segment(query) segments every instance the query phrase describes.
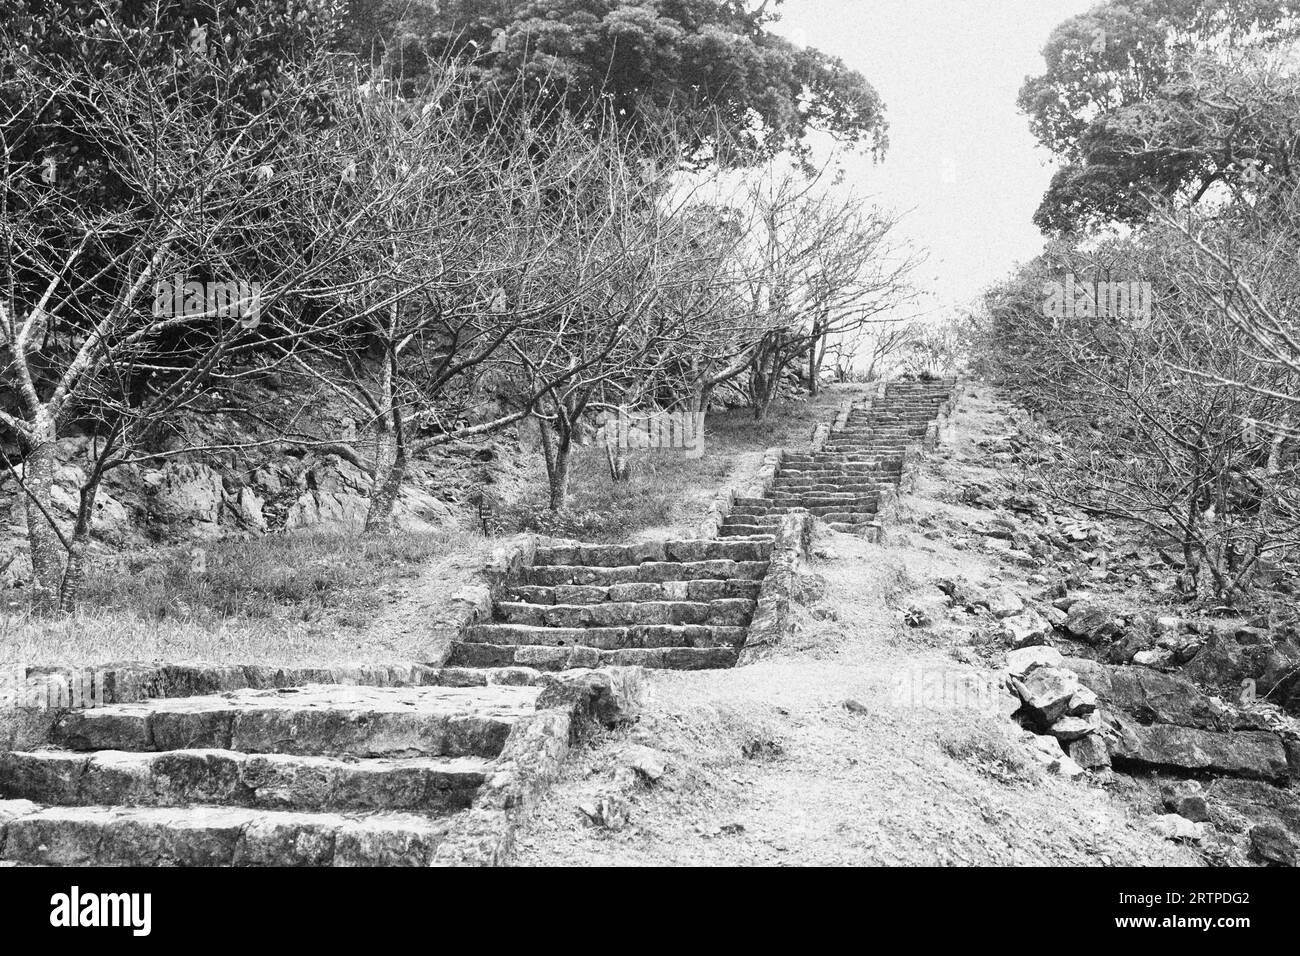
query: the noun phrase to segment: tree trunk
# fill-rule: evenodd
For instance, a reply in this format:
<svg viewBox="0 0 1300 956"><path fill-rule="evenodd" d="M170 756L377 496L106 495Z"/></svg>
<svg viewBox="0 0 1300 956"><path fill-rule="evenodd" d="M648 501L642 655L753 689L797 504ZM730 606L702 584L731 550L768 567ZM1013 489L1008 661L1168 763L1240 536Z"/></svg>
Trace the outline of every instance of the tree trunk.
<svg viewBox="0 0 1300 956"><path fill-rule="evenodd" d="M370 501L364 528L365 533L379 535L390 534L393 529L393 512L407 472L408 461L399 418L395 411L393 422L382 426L376 440L376 461Z"/></svg>
<svg viewBox="0 0 1300 956"><path fill-rule="evenodd" d="M385 535L393 531L393 511L405 478L408 464L403 421L396 397L397 379L397 356L391 340L385 344L387 349L381 381L381 396L383 413L377 420L375 463L370 501L364 527L366 534ZM390 308L390 332L396 327L397 306L395 302Z"/></svg>
<svg viewBox="0 0 1300 956"><path fill-rule="evenodd" d="M62 544L50 521L53 515L51 496L53 483L55 452L55 427L52 419L43 411L34 422L34 433L24 463L23 480L27 491L26 508L27 531L34 582L33 608L39 612L57 609L63 576Z"/></svg>
<svg viewBox="0 0 1300 956"><path fill-rule="evenodd" d="M545 459L549 490L549 508L553 513L562 510L567 504L568 484L572 445L571 429L566 425L562 414L556 416L556 423L554 427L543 419L539 419L539 428L543 452Z"/></svg>
<svg viewBox="0 0 1300 956"><path fill-rule="evenodd" d="M572 449L570 440L567 436L559 435L555 444L554 455L554 464L548 476L550 489L549 507L551 511L557 512L563 509L567 504L569 473Z"/></svg>

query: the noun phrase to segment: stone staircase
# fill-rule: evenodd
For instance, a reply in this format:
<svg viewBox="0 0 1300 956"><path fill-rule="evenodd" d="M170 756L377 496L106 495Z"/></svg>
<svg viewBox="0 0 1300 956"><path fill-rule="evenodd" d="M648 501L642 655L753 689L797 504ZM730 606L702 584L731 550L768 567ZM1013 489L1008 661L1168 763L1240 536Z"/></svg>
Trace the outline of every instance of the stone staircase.
<svg viewBox="0 0 1300 956"><path fill-rule="evenodd" d="M372 686L314 684L151 699L64 711L53 716L41 746L0 753L0 861L50 865L336 865L422 866L431 864L454 816L469 807L489 776L515 722L534 712L540 686ZM428 667L419 680L436 680L444 671Z"/></svg>
<svg viewBox="0 0 1300 956"><path fill-rule="evenodd" d="M804 509L843 531L872 529L882 490L898 483L904 447L919 440L949 393L945 384L891 384L871 407L855 407L815 454L786 456L768 497L737 500L714 538L616 545L562 544L534 548L479 592L444 665L397 665L347 669L121 664L146 671L142 689L116 691L100 706L25 712L0 708L0 865L408 865L499 861L507 854L515 815L559 763L582 708L612 699L619 672L606 672L603 686L588 669L635 665L676 670L734 667L747 640L761 645L780 626L764 607L782 605L780 596L759 595L766 577L787 582L793 572L790 526L803 529L804 520L782 517ZM27 679L59 680L58 669L32 668Z"/></svg>
<svg viewBox="0 0 1300 956"><path fill-rule="evenodd" d="M493 604L492 620L471 627L463 640L454 644L448 663L459 668L524 667L546 672L588 667L636 665L655 668L692 669L731 667L736 663L774 547L774 535L718 540L682 540L620 545L578 544L537 548L529 567L524 567Z"/></svg>
<svg viewBox="0 0 1300 956"><path fill-rule="evenodd" d="M719 533L725 537L775 533L784 514L803 508L835 530L879 537L877 516L883 495L899 485L905 448L922 440L952 392L954 381L899 382L887 384L883 394L867 404L852 407L841 429L832 432L822 448L805 454L785 454L770 492L763 498L737 498Z"/></svg>

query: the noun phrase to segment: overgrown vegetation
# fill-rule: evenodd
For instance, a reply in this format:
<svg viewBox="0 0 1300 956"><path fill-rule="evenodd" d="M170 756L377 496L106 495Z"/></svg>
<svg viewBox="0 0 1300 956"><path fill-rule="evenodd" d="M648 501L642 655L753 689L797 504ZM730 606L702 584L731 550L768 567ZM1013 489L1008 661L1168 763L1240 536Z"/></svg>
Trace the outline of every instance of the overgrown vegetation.
<svg viewBox="0 0 1300 956"><path fill-rule="evenodd" d="M69 610L90 598L88 557L104 475L198 452L317 449L341 456L370 479L366 533L386 534L413 459L431 448L534 418L542 435L551 517L521 515L518 523L600 533L588 512L599 506L636 523L666 517L653 486L583 503L569 500L575 449L597 415L624 408L699 413L725 387L746 395L759 419L800 378L815 391L831 342L886 319L910 294L906 279L915 259L894 248L894 218L821 178L801 144L817 129L878 154L885 148L883 109L867 81L816 51L799 50L764 29L772 14L731 3L693 2L650 7L622 1L533 4L499 4L485 17L458 3L413 10L331 0L146 0L140 3L6 0L0 20L0 348L0 452L24 499L35 605ZM236 417L259 437L195 448L182 424L195 413ZM88 438L71 508L56 481L58 442ZM252 403L239 382L272 375L296 391L298 402ZM350 408L340 422L306 424L297 409L326 395ZM721 176L727 167L768 161L785 154L734 189ZM745 84L715 80L721 54L744 63ZM543 22L588 39L556 49ZM735 33L725 50L697 44L717 27ZM638 33L657 38L641 57L621 40Z"/></svg>
<svg viewBox="0 0 1300 956"><path fill-rule="evenodd" d="M1111 2L1060 26L1047 46L1049 73L1027 82L1022 101L1040 138L1066 161L1040 209L1039 223L1062 236L987 297L982 356L985 368L1014 389L1058 433L1040 453L1051 474L1046 489L1095 513L1139 521L1179 553L1179 583L1188 598L1245 605L1260 571L1300 557L1300 330L1295 313L1300 227L1299 144L1292 129L1300 88L1296 55L1300 13L1293 5L1224 1L1206 4L1167 0L1133 9Z"/></svg>

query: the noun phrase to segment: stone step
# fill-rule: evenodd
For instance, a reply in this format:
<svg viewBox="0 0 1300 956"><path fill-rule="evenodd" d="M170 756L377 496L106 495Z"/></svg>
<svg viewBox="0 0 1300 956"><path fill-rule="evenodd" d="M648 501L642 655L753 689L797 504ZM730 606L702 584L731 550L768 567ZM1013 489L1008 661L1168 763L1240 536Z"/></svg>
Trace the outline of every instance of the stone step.
<svg viewBox="0 0 1300 956"><path fill-rule="evenodd" d="M447 820L409 813L374 813L361 815L264 810L259 808L195 806L180 807L41 806L25 800L0 801L0 859L19 863L62 866L429 866L448 828Z"/></svg>
<svg viewBox="0 0 1300 956"><path fill-rule="evenodd" d="M681 670L722 669L735 666L739 652L734 646L626 648L610 650L581 646L528 645L463 642L453 645L448 664L460 668L487 668L520 667L548 672L610 666L641 666L649 668Z"/></svg>
<svg viewBox="0 0 1300 956"><path fill-rule="evenodd" d="M402 810L441 813L468 807L492 766L492 760L480 757L435 757L356 759L271 753L253 754L217 749L195 749L159 752L97 751L91 753L45 750L0 754L0 797L30 800L49 805L82 805L175 806L193 803L247 806L274 809L349 811Z"/></svg>
<svg viewBox="0 0 1300 956"><path fill-rule="evenodd" d="M719 529L718 533L720 537L747 536L762 533L773 533L779 530L781 525L779 521L769 521L745 523L735 521L730 517Z"/></svg>
<svg viewBox="0 0 1300 956"><path fill-rule="evenodd" d="M879 511L875 502L851 505L837 505L797 509L824 519L829 515L846 513L874 515ZM796 508L778 506L768 510L768 514L775 516L786 515Z"/></svg>
<svg viewBox="0 0 1300 956"><path fill-rule="evenodd" d="M881 481L817 481L809 479L778 479L774 486L774 491L809 493L820 493L824 492L837 493L851 492L868 494L878 492L893 486L897 482Z"/></svg>
<svg viewBox="0 0 1300 956"><path fill-rule="evenodd" d="M193 748L235 750L247 753L271 753L370 756L497 756L514 721L533 711L540 688L527 686L445 687L377 687L310 685L305 687L274 691L239 691L223 695L153 700L72 711L55 723L51 743L72 750L166 751Z"/></svg>
<svg viewBox="0 0 1300 956"><path fill-rule="evenodd" d="M658 583L630 583L605 586L595 585L559 585L555 586L521 585L512 587L505 593L506 600L544 605L561 604L573 605L631 601L707 601L730 598L756 599L761 585L759 580L705 578L696 580L683 580Z"/></svg>
<svg viewBox="0 0 1300 956"><path fill-rule="evenodd" d="M703 625L745 626L753 614L754 600L745 598L723 598L709 601L616 601L587 604L538 604L505 601L496 603L495 619L503 623L552 628L602 628L626 625Z"/></svg>
<svg viewBox="0 0 1300 956"><path fill-rule="evenodd" d="M466 637L468 643L565 647L582 646L604 650L634 648L739 646L744 641L745 627L741 625L668 625L647 624L623 626L601 626L569 628L514 624L485 624L469 627ZM466 666L457 661L451 661L458 666Z"/></svg>
<svg viewBox="0 0 1300 956"><path fill-rule="evenodd" d="M890 440L879 441L828 442L823 451L824 456L835 456L840 459L857 457L863 459L875 458L892 454L897 455L902 454L908 443Z"/></svg>
<svg viewBox="0 0 1300 956"><path fill-rule="evenodd" d="M862 471L878 470L893 464L888 455L878 456L878 460L862 459L856 462L840 457L833 457L820 453L816 455L788 456L782 460L782 473L789 471L855 470ZM900 464L902 460L894 456Z"/></svg>
<svg viewBox="0 0 1300 956"><path fill-rule="evenodd" d="M775 496L784 496L799 495L803 496L840 495L877 496L887 492L898 484L894 482L862 483L857 482L839 483L797 484L777 484L771 493Z"/></svg>
<svg viewBox="0 0 1300 956"><path fill-rule="evenodd" d="M737 561L764 561L769 560L773 545L771 538L756 541L675 540L628 545L580 545L537 548L534 559L534 566L626 567L649 562L696 562L723 559Z"/></svg>
<svg viewBox="0 0 1300 956"><path fill-rule="evenodd" d="M875 499L869 496L849 493L845 494L801 495L796 494L790 495L778 493L774 500L777 505L796 506L808 509L846 504L851 505L873 503Z"/></svg>
<svg viewBox="0 0 1300 956"><path fill-rule="evenodd" d="M611 567L571 566L560 565L523 568L521 577L524 584L542 586L607 586L636 583L664 583L710 579L733 580L760 580L766 575L769 564L767 559L755 561L743 560L718 559L714 560L679 562L649 562L638 565Z"/></svg>
<svg viewBox="0 0 1300 956"><path fill-rule="evenodd" d="M871 511L818 509L817 517L829 524L851 524L874 523L876 512L873 508Z"/></svg>
<svg viewBox="0 0 1300 956"><path fill-rule="evenodd" d="M839 532L853 534L862 535L873 541L879 541L881 526L876 522L855 524L839 522L831 522L826 525Z"/></svg>
<svg viewBox="0 0 1300 956"><path fill-rule="evenodd" d="M869 516L875 516L878 512L878 507L875 502L849 505L842 504L816 507L807 509L811 514L824 520L833 520L831 516L838 514L847 514Z"/></svg>

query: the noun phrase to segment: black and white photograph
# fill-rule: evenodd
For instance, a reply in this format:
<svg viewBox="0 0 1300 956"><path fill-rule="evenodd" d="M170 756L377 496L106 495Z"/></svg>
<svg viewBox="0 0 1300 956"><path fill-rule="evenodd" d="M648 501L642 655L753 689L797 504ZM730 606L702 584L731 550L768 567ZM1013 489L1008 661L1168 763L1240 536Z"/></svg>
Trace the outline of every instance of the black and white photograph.
<svg viewBox="0 0 1300 956"><path fill-rule="evenodd" d="M0 911L7 925L107 939L181 939L228 892L258 913L294 892L370 906L493 895L464 868L552 869L839 869L836 886L884 913L938 894L1031 931L1106 939L1174 929L1227 944L1292 923L1279 893L1300 858L1300 0L0 0ZM786 897L783 874L738 875L734 893Z"/></svg>

